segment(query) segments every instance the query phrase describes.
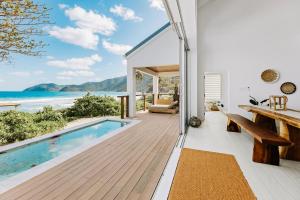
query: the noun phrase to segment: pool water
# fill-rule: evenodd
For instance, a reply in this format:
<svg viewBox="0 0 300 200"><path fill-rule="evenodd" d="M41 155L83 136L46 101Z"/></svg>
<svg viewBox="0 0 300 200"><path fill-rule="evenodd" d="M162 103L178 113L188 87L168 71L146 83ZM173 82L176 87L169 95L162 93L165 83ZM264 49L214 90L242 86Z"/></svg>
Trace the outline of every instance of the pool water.
<svg viewBox="0 0 300 200"><path fill-rule="evenodd" d="M63 134L58 137L54 137L43 140L21 147L4 152L0 153L0 182L8 178L25 171L38 165L55 158L79 147L89 144L94 141L98 138L112 131L125 126L128 122L124 122L107 120L94 125L83 128L70 132Z"/></svg>

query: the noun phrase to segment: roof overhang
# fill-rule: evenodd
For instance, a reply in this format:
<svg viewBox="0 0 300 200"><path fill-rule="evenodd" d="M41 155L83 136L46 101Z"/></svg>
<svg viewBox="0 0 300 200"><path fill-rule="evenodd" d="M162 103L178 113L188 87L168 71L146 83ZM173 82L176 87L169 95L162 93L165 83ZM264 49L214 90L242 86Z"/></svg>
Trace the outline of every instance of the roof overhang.
<svg viewBox="0 0 300 200"><path fill-rule="evenodd" d="M179 76L179 65L168 65L164 66L156 66L144 67L136 68L136 70L141 71L143 73L150 74L148 75L155 76Z"/></svg>

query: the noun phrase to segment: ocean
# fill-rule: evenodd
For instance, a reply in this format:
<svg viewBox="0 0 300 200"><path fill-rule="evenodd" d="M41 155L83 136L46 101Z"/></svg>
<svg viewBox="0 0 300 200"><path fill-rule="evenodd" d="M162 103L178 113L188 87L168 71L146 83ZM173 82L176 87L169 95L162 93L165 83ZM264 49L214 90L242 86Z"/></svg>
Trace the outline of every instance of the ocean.
<svg viewBox="0 0 300 200"><path fill-rule="evenodd" d="M87 92L26 92L6 91L0 91L0 103L17 103L22 104L16 108L16 110L28 112L36 112L40 110L45 106L51 106L55 109L67 108L73 105L75 99L83 96L87 94ZM126 93L118 92L91 92L91 94L98 96L111 96L116 97L120 95L124 95ZM15 109L14 107L0 107L0 111Z"/></svg>

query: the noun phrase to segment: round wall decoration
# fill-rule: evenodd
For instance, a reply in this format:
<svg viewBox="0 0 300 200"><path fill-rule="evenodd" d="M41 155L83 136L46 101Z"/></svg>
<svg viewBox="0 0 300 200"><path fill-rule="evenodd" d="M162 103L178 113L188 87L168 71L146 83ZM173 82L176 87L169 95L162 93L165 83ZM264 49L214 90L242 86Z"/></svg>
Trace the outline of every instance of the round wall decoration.
<svg viewBox="0 0 300 200"><path fill-rule="evenodd" d="M295 84L291 82L286 82L282 84L280 88L283 93L286 94L291 94L295 93L297 88Z"/></svg>
<svg viewBox="0 0 300 200"><path fill-rule="evenodd" d="M270 69L265 70L263 73L262 71L261 78L264 82L270 83L273 83L277 81L279 78L280 77L279 72L275 71L277 70Z"/></svg>

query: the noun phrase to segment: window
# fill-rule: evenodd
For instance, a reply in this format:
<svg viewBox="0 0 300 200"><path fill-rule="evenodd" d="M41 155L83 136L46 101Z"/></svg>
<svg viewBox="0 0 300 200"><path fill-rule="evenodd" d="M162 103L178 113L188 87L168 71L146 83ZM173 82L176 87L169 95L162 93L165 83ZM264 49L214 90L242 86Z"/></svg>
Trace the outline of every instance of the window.
<svg viewBox="0 0 300 200"><path fill-rule="evenodd" d="M206 74L205 75L205 102L221 101L221 76L220 74L208 73Z"/></svg>

